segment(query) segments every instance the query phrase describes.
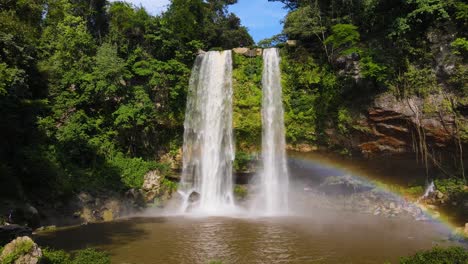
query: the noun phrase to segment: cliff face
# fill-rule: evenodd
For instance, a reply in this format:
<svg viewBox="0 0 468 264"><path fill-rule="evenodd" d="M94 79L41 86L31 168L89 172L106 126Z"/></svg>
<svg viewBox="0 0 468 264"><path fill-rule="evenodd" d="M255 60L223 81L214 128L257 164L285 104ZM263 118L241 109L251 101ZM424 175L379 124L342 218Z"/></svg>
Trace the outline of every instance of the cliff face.
<svg viewBox="0 0 468 264"><path fill-rule="evenodd" d="M468 124L468 117L465 110L466 106L460 105L458 111L462 114L457 116L451 111L447 110L449 106L451 95L446 95L440 94L434 95L430 95L424 99L415 96L400 100L391 94L387 93L377 97L364 115L358 119L355 128L346 141L341 143L366 155L391 154L421 151L421 145L423 141L426 149L430 150L443 149L445 150L458 151L459 144L467 146L466 135Z"/></svg>

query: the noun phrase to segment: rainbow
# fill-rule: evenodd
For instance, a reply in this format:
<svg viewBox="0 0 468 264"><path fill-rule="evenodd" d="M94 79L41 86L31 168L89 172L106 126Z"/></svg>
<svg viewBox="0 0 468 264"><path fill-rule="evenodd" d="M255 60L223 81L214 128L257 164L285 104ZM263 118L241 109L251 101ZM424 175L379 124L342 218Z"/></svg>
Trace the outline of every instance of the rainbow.
<svg viewBox="0 0 468 264"><path fill-rule="evenodd" d="M436 223L446 231L451 234L455 234L460 231L460 229L449 216L426 208L422 205L416 202L414 197L409 197L401 192L402 188L393 182L383 182L376 173L358 166L344 162L337 161L336 159L325 156L315 153L310 153L306 154L302 153L289 153L289 160L293 165L312 170L322 173L326 173L331 176L351 176L359 181L375 188L379 191L391 195L398 200L408 202L420 208L425 216L425 220Z"/></svg>

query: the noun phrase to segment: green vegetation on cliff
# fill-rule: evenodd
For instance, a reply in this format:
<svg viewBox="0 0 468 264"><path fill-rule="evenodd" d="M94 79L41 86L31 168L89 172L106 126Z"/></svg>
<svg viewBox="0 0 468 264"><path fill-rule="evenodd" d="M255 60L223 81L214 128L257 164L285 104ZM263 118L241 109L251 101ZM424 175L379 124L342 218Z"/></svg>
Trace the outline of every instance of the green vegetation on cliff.
<svg viewBox="0 0 468 264"><path fill-rule="evenodd" d="M468 48L467 42L468 10L466 3L460 0L441 1L411 0L392 1L386 0L356 1L321 1L270 0L282 2L289 11L284 21L283 33L261 42L262 47L277 46L282 50L282 64L284 99L286 114L287 139L290 144L301 144L320 145L339 150L354 148L364 140L377 140L382 134L373 131L365 121L369 114L368 110L379 95L388 94L398 99L397 103L412 110L414 115L407 137L413 139L414 150L422 162L431 163L446 175L452 174L466 182L463 150L468 144L467 136L468 124L467 118L468 96L467 62ZM449 151L454 158L448 162L438 157L438 132L431 132L428 123L440 117L439 133L451 134L451 138L444 143L444 151ZM404 119L396 120L383 124L388 130L406 128ZM395 143L405 140L403 135ZM422 100L422 106L414 102ZM283 42L287 39L292 40L287 44ZM433 98L443 98L437 102Z"/></svg>
<svg viewBox="0 0 468 264"><path fill-rule="evenodd" d="M79 0L39 0L35 1L7 1L0 4L0 108L0 195L7 197L28 198L54 199L78 190L93 190L107 188L118 190L141 186L143 175L151 169L165 170L165 167L155 162L161 153L168 153L181 146L186 95L192 64L199 49L218 47L225 49L254 43L245 27L241 27L239 18L227 11L227 6L237 1L174 0L166 12L156 16L149 15L145 9L122 2Z"/></svg>

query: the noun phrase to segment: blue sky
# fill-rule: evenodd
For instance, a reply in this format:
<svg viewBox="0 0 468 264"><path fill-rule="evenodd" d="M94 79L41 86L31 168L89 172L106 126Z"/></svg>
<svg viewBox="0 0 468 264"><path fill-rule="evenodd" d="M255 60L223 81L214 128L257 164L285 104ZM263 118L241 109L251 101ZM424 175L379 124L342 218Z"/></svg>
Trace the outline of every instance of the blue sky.
<svg viewBox="0 0 468 264"><path fill-rule="evenodd" d="M229 7L229 11L235 13L241 20L242 24L248 28L250 33L256 42L280 33L282 29L281 21L287 13L285 9L282 8L282 4L278 2L268 2L268 0L238 0L238 3ZM130 2L137 6L143 5L151 14L158 14L166 9L170 2L169 0L127 0L125 1Z"/></svg>

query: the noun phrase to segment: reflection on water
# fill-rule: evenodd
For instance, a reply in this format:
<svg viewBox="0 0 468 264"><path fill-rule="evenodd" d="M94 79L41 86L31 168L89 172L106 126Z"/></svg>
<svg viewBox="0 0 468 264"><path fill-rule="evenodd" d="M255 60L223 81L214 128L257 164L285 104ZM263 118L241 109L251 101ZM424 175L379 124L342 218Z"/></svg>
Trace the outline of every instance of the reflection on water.
<svg viewBox="0 0 468 264"><path fill-rule="evenodd" d="M343 210L347 206L335 204L346 202L358 192L368 192L366 185L358 190L353 187L352 191L339 189L337 194L317 195L303 189L307 187L319 187L318 192L331 193L330 188L326 190L320 187L327 177L348 175L348 170L338 170L332 166L325 166L320 162L313 162L293 158L290 163L293 195L289 199L296 216L265 218L252 216L243 218L204 217L169 217L135 218L110 223L94 224L47 233L39 234L36 238L40 246L50 246L57 249L74 250L89 247L95 247L110 252L114 264L152 264L156 263L173 264L206 264L213 260L218 260L225 264L259 264L360 263L382 263L389 261L396 263L400 257L413 254L419 250L428 249L438 244L445 245L451 244L445 240L448 236L449 230L437 223L418 222L409 217L388 218ZM397 174L407 178L399 171L412 171L403 165L394 167L393 171L388 172L388 176ZM392 201L386 195L377 193L381 206ZM357 203L372 209L369 201L358 199ZM353 160L354 167L366 167L365 160L359 162ZM371 170L368 174L379 175ZM381 165L377 168L388 168Z"/></svg>
<svg viewBox="0 0 468 264"><path fill-rule="evenodd" d="M94 224L71 229L66 229L51 233L41 234L36 238L40 245L71 250L93 246L109 252L114 263L128 263L141 264L164 263L169 264L184 263L205 264L212 260L219 260L226 264L231 263L246 263L261 264L266 263L381 263L388 261L395 261L401 256L412 254L418 250L430 248L441 241L446 235L432 223L408 221L400 219L391 219L347 213L324 212L315 212L315 216L307 217L294 217L247 219L225 218L185 218L181 217L159 218L139 218L120 221L113 223Z"/></svg>

